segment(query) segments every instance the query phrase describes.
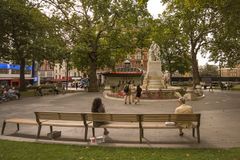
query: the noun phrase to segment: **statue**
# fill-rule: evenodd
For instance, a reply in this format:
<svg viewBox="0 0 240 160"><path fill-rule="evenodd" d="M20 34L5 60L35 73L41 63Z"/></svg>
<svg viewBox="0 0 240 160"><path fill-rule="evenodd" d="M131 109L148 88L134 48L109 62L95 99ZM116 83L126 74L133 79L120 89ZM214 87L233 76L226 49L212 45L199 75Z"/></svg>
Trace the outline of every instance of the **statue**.
<svg viewBox="0 0 240 160"><path fill-rule="evenodd" d="M152 91L157 91L160 89L166 88L163 77L162 69L159 53L160 55L160 48L153 40L152 43L150 47L148 52L148 56L147 71L144 77L143 83L143 87L145 90Z"/></svg>
<svg viewBox="0 0 240 160"><path fill-rule="evenodd" d="M158 44L156 44L153 40L152 43L149 49L148 56L148 61L160 61L160 56L159 58L160 50L160 46L159 48Z"/></svg>
<svg viewBox="0 0 240 160"><path fill-rule="evenodd" d="M170 85L170 75L168 71L165 71L164 76L163 74L164 83L166 87L169 85Z"/></svg>

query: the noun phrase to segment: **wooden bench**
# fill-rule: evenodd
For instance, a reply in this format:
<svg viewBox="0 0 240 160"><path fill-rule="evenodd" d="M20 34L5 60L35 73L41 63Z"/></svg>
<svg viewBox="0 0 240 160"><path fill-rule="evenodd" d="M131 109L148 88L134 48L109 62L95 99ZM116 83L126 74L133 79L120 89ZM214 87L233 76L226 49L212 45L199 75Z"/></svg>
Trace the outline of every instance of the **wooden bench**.
<svg viewBox="0 0 240 160"><path fill-rule="evenodd" d="M85 129L84 140L87 141L88 128L92 128L92 133L95 137L95 128L106 128L125 129L123 128L130 129L139 129L139 139L141 144L144 136L144 129L178 129L182 126L178 124L191 123L192 132L192 136L195 137L195 128L197 132L197 140L200 144L200 120L201 114L122 114L100 113L72 113L50 112L35 112L36 119L10 119L4 120L2 130L3 135L6 123L13 123L17 124L17 128L19 131L19 124L25 124L38 125L37 137L39 138L41 131L42 126L49 126L51 134L53 131L53 126L62 127L84 127ZM92 121L99 122L107 122L100 126L94 126ZM167 126L164 122L174 122L176 125Z"/></svg>
<svg viewBox="0 0 240 160"><path fill-rule="evenodd" d="M17 125L17 130L18 132L20 128L20 124L29 125L37 125L36 119L31 119L17 118L9 118L11 119L7 119L3 121L3 124L1 133L3 136L5 128L7 123L13 123Z"/></svg>
<svg viewBox="0 0 240 160"><path fill-rule="evenodd" d="M94 121L105 122L107 123L97 127L92 124L89 124L88 127L92 128L93 136L95 136L95 128L116 128L123 129L121 128L134 129L139 129L139 137L140 143L142 143L142 139L144 136L144 129L177 129L181 128L180 123L192 123L191 127L192 129L192 134L194 138L195 136L195 128L197 131L197 140L199 144L200 142L200 114L119 114L99 113L87 113L86 116L86 120L89 121ZM167 122L174 122L176 125L169 126L164 123Z"/></svg>
<svg viewBox="0 0 240 160"><path fill-rule="evenodd" d="M201 114L144 114L142 115L141 116L141 124L140 129L142 130L141 132L141 136L143 139L144 135L144 129L178 129L182 128L183 129L181 124L189 123L191 124L190 126L192 129L192 136L195 137L195 128L197 131L197 140L199 144L200 142L200 120ZM166 125L166 122L172 122L176 124L174 125Z"/></svg>
<svg viewBox="0 0 240 160"><path fill-rule="evenodd" d="M42 126L48 126L50 127L50 131L52 134L53 130L53 126L62 127L84 127L85 129L85 134L84 138L86 142L87 138L88 130L88 125L86 120L85 119L84 114L80 113L70 113L52 112L34 112L36 116L36 120L38 125L37 138L39 138Z"/></svg>

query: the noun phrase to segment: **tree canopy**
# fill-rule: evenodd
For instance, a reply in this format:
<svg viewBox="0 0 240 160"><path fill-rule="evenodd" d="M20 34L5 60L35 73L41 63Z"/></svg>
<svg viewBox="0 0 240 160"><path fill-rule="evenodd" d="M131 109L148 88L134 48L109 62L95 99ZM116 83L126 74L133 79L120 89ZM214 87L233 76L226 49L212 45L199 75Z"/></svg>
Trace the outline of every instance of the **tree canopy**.
<svg viewBox="0 0 240 160"><path fill-rule="evenodd" d="M40 61L44 59L54 60L61 52L62 48L60 47L65 45L62 42L61 38L55 30L53 23L51 23L50 19L45 15L34 5L30 1L22 0L1 0L0 11L1 13L0 18L1 32L0 30L1 40L1 46L0 50L1 56L12 61L13 62L20 64L20 89L23 90L25 89L25 65L32 62L32 60Z"/></svg>
<svg viewBox="0 0 240 160"><path fill-rule="evenodd" d="M57 18L62 22L64 35L65 33L69 39L69 46L71 50L71 56L74 63L79 69L87 71L90 79L89 91L97 91L98 89L97 85L96 72L98 68L110 67L115 65L118 60L121 59L136 48L136 41L135 36L138 31L136 27L141 19L148 15L145 4L144 6L133 1L123 0L120 1L116 0L89 0L67 1L45 0L45 5L53 8L52 15Z"/></svg>
<svg viewBox="0 0 240 160"><path fill-rule="evenodd" d="M218 1L202 0L204 1L196 0L186 0L182 1L176 0L163 0L164 3L167 4L167 9L164 13L163 17L175 17L179 22L179 26L180 34L186 38L188 42L188 52L191 54L192 70L194 86L200 83L200 78L198 68L197 54L202 54L211 53L212 60L218 61L223 58L228 64L233 65L239 63L239 21L237 21L239 18L238 14L239 12L239 2L233 0L229 1L225 0ZM228 11L229 9L233 9L232 11Z"/></svg>

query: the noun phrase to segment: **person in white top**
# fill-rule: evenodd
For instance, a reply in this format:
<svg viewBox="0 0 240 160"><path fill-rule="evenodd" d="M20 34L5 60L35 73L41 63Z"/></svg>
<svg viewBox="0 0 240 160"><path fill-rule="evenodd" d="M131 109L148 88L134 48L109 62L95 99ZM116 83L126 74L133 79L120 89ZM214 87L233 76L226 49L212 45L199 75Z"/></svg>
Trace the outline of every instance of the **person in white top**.
<svg viewBox="0 0 240 160"><path fill-rule="evenodd" d="M178 99L178 101L180 105L181 106L178 106L175 110L175 114L193 114L192 106L188 105L185 104L185 99L182 97ZM191 122L189 123L183 123L179 124L181 123L176 124L180 127L179 130L179 135L182 136L183 136L184 133L182 131L183 128L189 128L191 126Z"/></svg>

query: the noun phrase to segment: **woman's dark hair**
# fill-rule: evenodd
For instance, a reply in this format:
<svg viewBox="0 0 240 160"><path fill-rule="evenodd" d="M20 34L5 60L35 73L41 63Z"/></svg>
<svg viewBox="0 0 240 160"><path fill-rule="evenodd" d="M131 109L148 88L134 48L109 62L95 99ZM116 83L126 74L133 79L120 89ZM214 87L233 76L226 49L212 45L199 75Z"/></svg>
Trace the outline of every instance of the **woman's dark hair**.
<svg viewBox="0 0 240 160"><path fill-rule="evenodd" d="M101 98L95 98L93 101L91 111L94 112L98 112L99 107L101 107L103 105L102 102Z"/></svg>
<svg viewBox="0 0 240 160"><path fill-rule="evenodd" d="M137 89L141 88L140 87L140 85L137 85Z"/></svg>

